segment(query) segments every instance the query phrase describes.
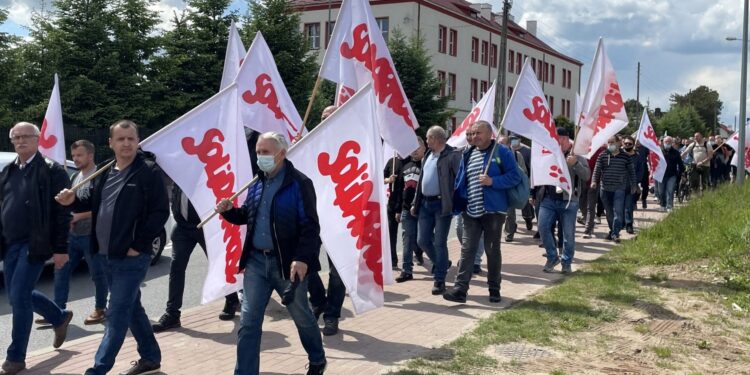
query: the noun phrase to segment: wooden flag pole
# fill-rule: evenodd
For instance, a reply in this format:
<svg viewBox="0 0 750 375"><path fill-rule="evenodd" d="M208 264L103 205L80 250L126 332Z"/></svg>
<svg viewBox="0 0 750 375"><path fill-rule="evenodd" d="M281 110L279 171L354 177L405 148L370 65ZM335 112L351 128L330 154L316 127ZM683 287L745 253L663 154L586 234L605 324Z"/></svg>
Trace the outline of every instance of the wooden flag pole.
<svg viewBox="0 0 750 375"><path fill-rule="evenodd" d="M87 177L77 184L70 188L71 191L75 191L103 173L115 163L115 159L114 159L108 163L98 170Z"/></svg>
<svg viewBox="0 0 750 375"><path fill-rule="evenodd" d="M320 76L318 76L314 85L306 111L303 120L302 125L299 130L297 136L301 136L303 129L305 129L305 124L306 124L310 114L314 100L315 97L319 88L321 81L321 80Z"/></svg>
<svg viewBox="0 0 750 375"><path fill-rule="evenodd" d="M234 200L251 186L258 178L257 174L252 180L245 185L228 199L231 201ZM215 210L209 216L200 223L198 224L197 228L200 229L218 214Z"/></svg>

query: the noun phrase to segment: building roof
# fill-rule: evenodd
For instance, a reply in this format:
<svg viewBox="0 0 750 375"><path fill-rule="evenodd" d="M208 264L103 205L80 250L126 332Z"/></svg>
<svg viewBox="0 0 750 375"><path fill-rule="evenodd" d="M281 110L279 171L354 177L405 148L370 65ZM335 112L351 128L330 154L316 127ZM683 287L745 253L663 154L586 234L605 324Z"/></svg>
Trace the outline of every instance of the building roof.
<svg viewBox="0 0 750 375"><path fill-rule="evenodd" d="M492 19L485 19L472 5L479 5L465 0L370 0L371 5L415 2L461 19L477 26L500 34L502 30L502 17L493 15ZM523 27L509 19L508 28L508 39L531 47L562 59L579 66L583 66L583 63L556 50L534 35L530 34ZM341 0L290 0L293 6L301 11L326 9L331 8L336 9L340 7Z"/></svg>

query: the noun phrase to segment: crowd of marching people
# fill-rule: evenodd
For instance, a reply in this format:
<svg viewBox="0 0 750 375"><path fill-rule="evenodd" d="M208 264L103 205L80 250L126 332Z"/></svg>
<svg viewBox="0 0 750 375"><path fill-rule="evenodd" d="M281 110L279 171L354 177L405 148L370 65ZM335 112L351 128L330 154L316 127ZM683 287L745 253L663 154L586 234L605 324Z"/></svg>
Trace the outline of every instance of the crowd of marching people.
<svg viewBox="0 0 750 375"><path fill-rule="evenodd" d="M87 375L109 373L129 329L138 344L139 359L125 374L148 374L160 370L161 351L155 334L179 327L187 263L196 244L206 251L205 240L195 208L176 184L169 189L156 162L138 148L138 125L123 119L110 127L110 146L115 154L111 163L94 164L94 144L83 139L73 143L70 150L78 171L69 179L61 166L38 153L40 131L35 124L20 122L9 132L18 158L0 173L2 253L5 281L13 316L12 339L0 374L15 374L25 369L26 350L35 312L42 316L35 323L53 326L55 349L63 345L74 314L67 307L71 273L83 259L88 263L95 294L93 311L83 319L83 324L105 324L105 332ZM433 282L431 293L453 303L466 303L471 278L482 274L485 262L489 303L501 302L502 241L514 242L518 233L517 207L530 236L536 219L537 227L533 236L544 250L543 272L571 273L576 249L576 226L581 225L583 238L591 238L602 215L606 216L605 240L620 242L622 230L634 235L634 210L647 207L646 199L651 189L649 151L630 136L615 135L588 160L573 153L573 136L563 127L555 131L573 182L570 194L555 186L536 186L525 191L521 206L511 206L511 191L529 184L531 149L515 135L497 135L491 123L477 120L466 130L467 146L459 149L447 144L448 134L441 126L430 127L417 149L404 159L395 157L385 165L384 178L390 189L387 205L391 260L400 284L414 279L414 264L428 266ZM250 186L246 201L240 207L225 199L215 209L229 222L248 227L239 267L245 276L243 300L235 293L227 295L219 319L232 320L240 310L241 322L238 334L236 374L258 374L264 311L272 292L276 291L289 311L309 358L308 374L323 374L327 363L318 321L323 316L322 335L336 335L347 288L331 262L327 288L318 274L321 242L315 190L311 181L286 158L288 140L279 134L249 132L248 143L258 181ZM660 140L667 165L663 179L653 187L662 210L673 210L675 201L731 180L732 150L721 137L704 138L698 133L688 140L665 136ZM140 301L140 289L153 254L151 243L169 216L170 207L176 222L172 235L173 251L165 313L152 324ZM55 262L54 295L52 299L34 289L46 259ZM453 221L461 249L454 281L447 277L454 263L449 259L448 240ZM323 113L323 120L337 108L329 107ZM402 236L402 249L397 249L398 235Z"/></svg>

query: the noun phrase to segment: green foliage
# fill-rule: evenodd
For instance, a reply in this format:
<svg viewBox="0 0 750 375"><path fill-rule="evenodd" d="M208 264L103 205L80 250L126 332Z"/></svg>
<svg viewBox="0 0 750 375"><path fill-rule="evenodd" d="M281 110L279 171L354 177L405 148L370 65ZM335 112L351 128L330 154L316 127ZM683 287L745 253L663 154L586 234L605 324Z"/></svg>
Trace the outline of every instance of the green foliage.
<svg viewBox="0 0 750 375"><path fill-rule="evenodd" d="M575 133L575 125L571 120L566 117L562 115L560 115L556 117L555 116L554 121L556 126L565 128L571 136L569 137L573 140Z"/></svg>
<svg viewBox="0 0 750 375"><path fill-rule="evenodd" d="M723 108L723 104L719 97L719 93L704 85L702 85L694 89L683 95L675 93L671 95L670 100L674 106L691 106L695 109L705 125L711 132L715 132L719 123L718 119Z"/></svg>
<svg viewBox="0 0 750 375"><path fill-rule="evenodd" d="M11 108L12 104L11 96L14 90L15 82L18 76L18 54L19 50L16 45L20 39L4 32L0 32L0 124L1 125L11 124L12 120ZM8 14L6 10L0 8L0 26L7 20Z"/></svg>
<svg viewBox="0 0 750 375"><path fill-rule="evenodd" d="M678 136L682 138L690 137L696 132L700 132L706 135L706 126L704 121L699 115L697 111L691 106L674 106L668 113L664 114L660 120L654 125L656 132L660 137L665 131L671 136Z"/></svg>
<svg viewBox="0 0 750 375"><path fill-rule="evenodd" d="M398 30L394 30L389 39L389 49L404 90L420 126L418 133L423 136L427 129L434 124L444 126L454 112L447 109L448 97L440 97L440 83L431 65L429 56L422 39L415 37L409 40Z"/></svg>
<svg viewBox="0 0 750 375"><path fill-rule="evenodd" d="M620 133L625 134L631 134L637 131L640 125L641 118L645 107L640 103L634 99L628 99L624 104L624 105L628 119L628 126ZM653 116L651 116L652 122L653 120Z"/></svg>

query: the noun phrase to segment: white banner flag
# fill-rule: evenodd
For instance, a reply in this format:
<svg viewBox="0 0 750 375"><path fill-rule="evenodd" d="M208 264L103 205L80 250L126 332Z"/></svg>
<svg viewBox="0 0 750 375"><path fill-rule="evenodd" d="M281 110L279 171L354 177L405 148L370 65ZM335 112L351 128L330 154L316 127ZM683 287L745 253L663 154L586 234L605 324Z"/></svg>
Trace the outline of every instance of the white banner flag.
<svg viewBox="0 0 750 375"><path fill-rule="evenodd" d="M545 158L546 163L542 163L539 158L531 157L531 186L551 185L559 187L570 194L572 187L571 179L565 157L559 144L557 130L542 89L527 57L525 61L503 119L503 127L507 130L529 139L540 148L539 152L550 153L554 158L554 163Z"/></svg>
<svg viewBox="0 0 750 375"><path fill-rule="evenodd" d="M232 21L230 27L227 46L224 63L222 78L220 88L222 90L231 84L235 79L239 71L246 53L245 49L238 32L234 21Z"/></svg>
<svg viewBox="0 0 750 375"><path fill-rule="evenodd" d="M480 100L473 108L467 117L462 122L458 128L453 132L452 136L448 139L447 143L453 147L460 148L467 146L466 132L471 124L477 121L482 120L486 121L491 124L493 120L495 100L496 90L496 82L493 82L493 84ZM497 137L497 129L493 124L492 128L494 137Z"/></svg>
<svg viewBox="0 0 750 375"><path fill-rule="evenodd" d="M238 122L238 87L232 84L139 144L145 150L155 154L157 163L172 180L182 189L201 217L207 217L222 199L229 198L252 179L250 160L243 129ZM245 227L231 224L220 217L216 220L211 220L203 228L208 254L208 270L203 288L202 303L207 303L242 289L242 275L238 273L239 260L242 253ZM244 195L232 202L239 207L244 201Z"/></svg>
<svg viewBox="0 0 750 375"><path fill-rule="evenodd" d="M726 142L728 146L732 147L735 153L731 161L731 164L739 169L738 165L739 163L739 153L744 151L740 151L739 142L739 132L735 132ZM750 138L746 136L744 152L745 154L744 160L745 168L750 173ZM746 135L750 134L750 121L746 125Z"/></svg>
<svg viewBox="0 0 750 375"><path fill-rule="evenodd" d="M272 54L261 33L257 32L254 40L247 53L236 79L241 99L239 103L241 121L244 126L255 130L261 133L272 131L286 136L290 144L302 127L302 120L289 95L279 73ZM306 129L302 129L302 135L306 134Z"/></svg>
<svg viewBox="0 0 750 375"><path fill-rule="evenodd" d="M646 108L644 111L636 138L641 144L650 150L648 160L650 165L651 177L658 182L662 182L667 166L667 162L664 155L657 136L648 116Z"/></svg>
<svg viewBox="0 0 750 375"><path fill-rule="evenodd" d="M64 166L66 162L66 152L61 102L59 88L58 75L54 74L54 84L42 126L39 138L39 151L45 156L59 163Z"/></svg>
<svg viewBox="0 0 750 375"><path fill-rule="evenodd" d="M390 258L386 203L383 190L383 159L379 136L375 121L375 93L371 85L367 85L292 148L287 156L295 166L313 181L316 191L322 241L352 300L355 312L360 314L383 305L384 301L383 285L393 283Z"/></svg>
<svg viewBox="0 0 750 375"><path fill-rule="evenodd" d="M415 131L419 126L410 104L404 92L390 54L367 0L343 0L320 71L320 77L339 83L336 103L344 103L347 97L371 82L377 98L376 115L381 137L393 147L404 158L418 147Z"/></svg>
<svg viewBox="0 0 750 375"><path fill-rule="evenodd" d="M530 186L544 186L546 185L563 187L560 181L561 177L566 175L568 171L567 164L561 164L556 155L551 151L542 146L539 142L532 141L531 154L531 163Z"/></svg>
<svg viewBox="0 0 750 375"><path fill-rule="evenodd" d="M628 120L615 72L606 53L605 47L602 39L600 39L592 67L587 88L582 104L582 116L574 148L575 154L581 155L588 159L601 147L607 144L607 140L627 126Z"/></svg>

